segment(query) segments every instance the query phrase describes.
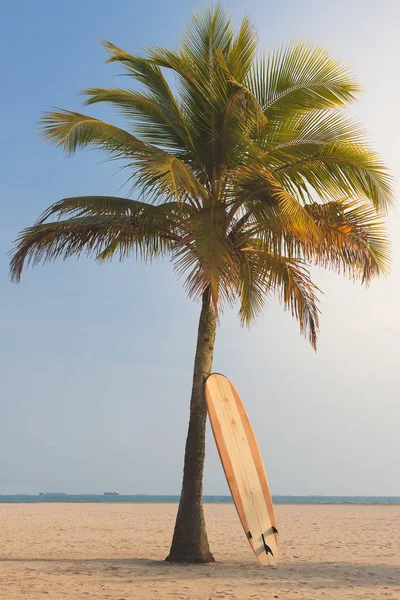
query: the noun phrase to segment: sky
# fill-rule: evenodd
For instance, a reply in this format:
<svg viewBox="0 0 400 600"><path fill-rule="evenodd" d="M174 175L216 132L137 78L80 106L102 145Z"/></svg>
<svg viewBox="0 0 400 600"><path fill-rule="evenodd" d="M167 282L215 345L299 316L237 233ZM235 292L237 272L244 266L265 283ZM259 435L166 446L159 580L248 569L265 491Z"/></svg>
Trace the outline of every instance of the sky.
<svg viewBox="0 0 400 600"><path fill-rule="evenodd" d="M72 0L68 2L4 0L0 28L1 116L0 175L0 493L36 493L40 490L85 493L118 489L122 493L176 494L180 492L195 343L200 306L188 300L168 261L142 265L132 260L99 266L84 258L28 269L17 287L8 280L8 253L19 230L31 224L47 206L64 197L79 195L124 195L121 176L94 151L82 151L70 159L40 139L36 126L41 113L53 106L81 111L80 89L123 85L114 66L106 65L101 37L135 54L154 44L176 48L188 15L205 4L189 0L117 0ZM263 316L250 330L240 328L236 310L225 311L218 327L214 369L230 377L241 394L258 439L273 494L370 495L400 495L400 386L399 382L400 298L400 214L393 209L387 220L392 246L393 268L390 277L373 281L368 289L333 274L315 270L315 281L321 289L321 329L317 354L299 334L297 325L272 299ZM298 38L327 46L333 56L346 62L361 81L364 93L351 113L366 126L372 142L398 181L400 174L399 79L398 75L400 3L394 0L337 0L333 3L308 0L232 0L224 4L238 24L246 11L258 28L260 48L266 51L281 43ZM204 488L205 494L227 494L228 490L212 436L208 430ZM109 109L96 105L89 113L118 122Z"/></svg>

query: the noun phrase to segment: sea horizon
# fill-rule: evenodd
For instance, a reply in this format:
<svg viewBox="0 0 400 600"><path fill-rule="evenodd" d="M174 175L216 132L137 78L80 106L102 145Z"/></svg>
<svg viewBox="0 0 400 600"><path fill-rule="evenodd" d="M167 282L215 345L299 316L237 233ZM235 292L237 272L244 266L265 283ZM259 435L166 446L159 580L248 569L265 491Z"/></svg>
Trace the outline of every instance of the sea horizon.
<svg viewBox="0 0 400 600"><path fill-rule="evenodd" d="M179 503L180 495L129 494L116 493L112 495L108 493L98 494L70 494L62 492L46 492L38 494L0 494L0 503L115 503ZM372 505L400 505L400 496L373 496L331 495L327 496L321 495L284 495L274 494L273 498L274 504L349 504ZM203 503L233 503L232 498L228 495L203 495Z"/></svg>

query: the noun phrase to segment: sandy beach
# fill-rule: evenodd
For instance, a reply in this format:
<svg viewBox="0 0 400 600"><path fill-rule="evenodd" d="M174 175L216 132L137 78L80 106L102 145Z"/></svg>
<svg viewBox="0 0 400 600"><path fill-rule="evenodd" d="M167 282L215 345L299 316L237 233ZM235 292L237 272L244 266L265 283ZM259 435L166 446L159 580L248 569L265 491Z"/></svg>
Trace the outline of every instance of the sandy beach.
<svg viewBox="0 0 400 600"><path fill-rule="evenodd" d="M217 562L211 565L191 566L167 564L163 560L168 551L177 506L172 504L4 504L0 505L0 598L36 600L44 595L54 600L84 598L122 600L134 599L153 600L157 599L200 600L232 599L251 600L278 598L282 600L316 599L400 599L400 506L277 505L276 509L280 533L280 560L277 568L264 568L258 565L243 533L233 505L210 504L205 506L210 543Z"/></svg>

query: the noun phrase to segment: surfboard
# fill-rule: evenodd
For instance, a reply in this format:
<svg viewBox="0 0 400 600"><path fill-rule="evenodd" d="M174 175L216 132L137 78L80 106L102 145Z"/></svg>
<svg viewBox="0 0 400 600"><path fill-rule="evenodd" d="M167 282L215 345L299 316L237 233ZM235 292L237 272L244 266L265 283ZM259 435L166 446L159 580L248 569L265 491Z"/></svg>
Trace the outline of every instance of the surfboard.
<svg viewBox="0 0 400 600"><path fill-rule="evenodd" d="M234 503L248 541L258 560L264 566L275 566L278 558L278 534L271 495L260 451L249 419L241 399L235 387L228 378L220 374L214 373L207 378L205 386L205 397L212 429L221 461Z"/></svg>

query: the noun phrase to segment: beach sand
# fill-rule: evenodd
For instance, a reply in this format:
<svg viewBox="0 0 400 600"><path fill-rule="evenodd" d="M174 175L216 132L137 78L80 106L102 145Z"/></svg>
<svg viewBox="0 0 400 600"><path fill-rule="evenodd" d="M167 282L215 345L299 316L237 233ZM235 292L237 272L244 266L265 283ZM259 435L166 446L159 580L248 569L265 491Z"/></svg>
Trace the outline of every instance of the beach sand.
<svg viewBox="0 0 400 600"><path fill-rule="evenodd" d="M168 552L177 506L173 504L41 504L0 504L0 598L37 600L47 596L50 600L86 598L96 600L151 600L164 599L193 600L238 599L243 600L274 599L286 600L313 599L400 599L400 506L277 505L276 509L280 538L280 558L277 569L259 566L246 540L233 505L207 504L205 508L210 544L217 562L211 565L175 565L162 561Z"/></svg>

